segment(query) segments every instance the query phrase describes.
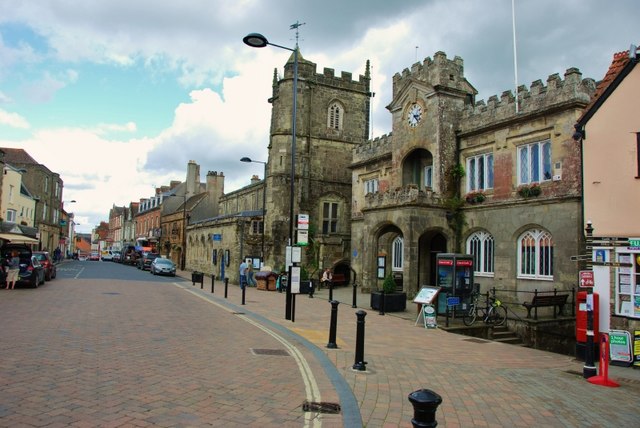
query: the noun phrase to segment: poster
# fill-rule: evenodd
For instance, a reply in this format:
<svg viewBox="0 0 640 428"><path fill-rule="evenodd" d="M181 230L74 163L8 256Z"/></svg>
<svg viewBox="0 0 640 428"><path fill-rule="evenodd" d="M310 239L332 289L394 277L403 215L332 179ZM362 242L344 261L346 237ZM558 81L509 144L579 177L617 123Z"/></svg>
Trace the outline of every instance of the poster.
<svg viewBox="0 0 640 428"><path fill-rule="evenodd" d="M610 352L610 359L612 364L619 363L616 365L629 365L632 363L631 342L631 336L629 332L625 330L610 330L609 334Z"/></svg>
<svg viewBox="0 0 640 428"><path fill-rule="evenodd" d="M635 367L640 367L640 330L635 330L634 333L634 363L633 363Z"/></svg>

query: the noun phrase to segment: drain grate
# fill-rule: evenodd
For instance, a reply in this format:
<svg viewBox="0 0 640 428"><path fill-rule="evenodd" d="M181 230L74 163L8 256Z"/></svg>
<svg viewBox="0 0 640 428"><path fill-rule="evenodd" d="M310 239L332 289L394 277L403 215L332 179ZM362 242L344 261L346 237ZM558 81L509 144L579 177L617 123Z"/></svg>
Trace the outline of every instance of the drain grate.
<svg viewBox="0 0 640 428"><path fill-rule="evenodd" d="M340 413L341 409L340 405L336 403L320 402L311 402L305 401L302 405L302 409L306 412L310 412L330 414L336 414Z"/></svg>
<svg viewBox="0 0 640 428"><path fill-rule="evenodd" d="M290 355L286 350L280 349L267 349L251 348L251 351L256 355L261 355L282 356L290 356Z"/></svg>
<svg viewBox="0 0 640 428"><path fill-rule="evenodd" d="M245 313L243 312L232 312L233 315L245 315Z"/></svg>
<svg viewBox="0 0 640 428"><path fill-rule="evenodd" d="M464 339L464 341L465 341L482 344L489 343L491 343L491 341L480 339L475 338L472 338L468 339Z"/></svg>

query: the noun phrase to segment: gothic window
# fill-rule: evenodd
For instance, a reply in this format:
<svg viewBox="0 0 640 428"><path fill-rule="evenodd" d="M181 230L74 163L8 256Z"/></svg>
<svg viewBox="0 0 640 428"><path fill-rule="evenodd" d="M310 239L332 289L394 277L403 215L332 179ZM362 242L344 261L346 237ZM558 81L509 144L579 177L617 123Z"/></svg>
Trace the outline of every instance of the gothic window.
<svg viewBox="0 0 640 428"><path fill-rule="evenodd" d="M518 278L552 280L553 278L553 240L551 234L543 230L535 229L527 231L518 238Z"/></svg>
<svg viewBox="0 0 640 428"><path fill-rule="evenodd" d="M433 187L433 165L429 165L424 167L424 173L423 171L424 179L424 187L430 189Z"/></svg>
<svg viewBox="0 0 640 428"><path fill-rule="evenodd" d="M251 223L251 233L255 235L258 235L263 233L264 228L264 224L262 220L253 220Z"/></svg>
<svg viewBox="0 0 640 428"><path fill-rule="evenodd" d="M392 271L403 271L403 237L399 236L395 238L392 244Z"/></svg>
<svg viewBox="0 0 640 428"><path fill-rule="evenodd" d="M326 235L338 232L338 203L334 202L324 202L322 210L322 234Z"/></svg>
<svg viewBox="0 0 640 428"><path fill-rule="evenodd" d="M341 130L343 127L344 108L342 106L339 102L334 102L329 106L328 113L328 117L327 126L332 129Z"/></svg>
<svg viewBox="0 0 640 428"><path fill-rule="evenodd" d="M483 231L478 231L469 236L467 240L467 253L473 255L474 269L475 275L484 276L493 276L494 272L494 238L490 233Z"/></svg>
<svg viewBox="0 0 640 428"><path fill-rule="evenodd" d="M467 159L467 192L490 189L493 189L493 154L490 153L472 157Z"/></svg>
<svg viewBox="0 0 640 428"><path fill-rule="evenodd" d="M525 145L518 148L518 184L529 184L552 180L551 159L551 142L548 140Z"/></svg>

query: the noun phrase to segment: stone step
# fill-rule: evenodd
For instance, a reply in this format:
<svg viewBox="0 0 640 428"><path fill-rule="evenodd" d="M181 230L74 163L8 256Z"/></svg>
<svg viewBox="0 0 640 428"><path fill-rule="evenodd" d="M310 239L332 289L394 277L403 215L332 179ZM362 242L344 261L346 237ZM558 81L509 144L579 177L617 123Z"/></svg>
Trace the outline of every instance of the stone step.
<svg viewBox="0 0 640 428"><path fill-rule="evenodd" d="M492 332L492 341L516 345L524 345L521 339L514 333L508 330L507 326L502 326L498 327L495 327Z"/></svg>

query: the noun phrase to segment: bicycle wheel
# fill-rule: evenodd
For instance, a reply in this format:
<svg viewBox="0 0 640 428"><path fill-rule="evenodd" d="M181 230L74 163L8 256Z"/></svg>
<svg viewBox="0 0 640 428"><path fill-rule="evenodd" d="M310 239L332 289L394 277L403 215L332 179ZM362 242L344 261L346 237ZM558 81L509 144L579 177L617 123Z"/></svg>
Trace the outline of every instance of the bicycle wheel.
<svg viewBox="0 0 640 428"><path fill-rule="evenodd" d="M467 326L468 326L472 325L475 321L477 316L477 313L476 306L472 304L468 311L464 313L463 319L463 323Z"/></svg>
<svg viewBox="0 0 640 428"><path fill-rule="evenodd" d="M502 306L495 306L491 308L491 314L489 318L490 322L494 325L499 326L503 325L506 322L507 314L506 308Z"/></svg>

